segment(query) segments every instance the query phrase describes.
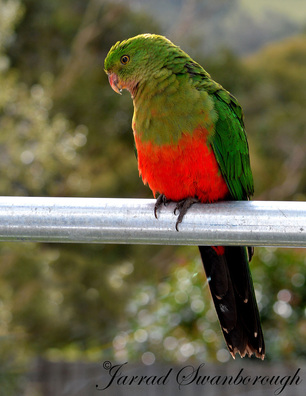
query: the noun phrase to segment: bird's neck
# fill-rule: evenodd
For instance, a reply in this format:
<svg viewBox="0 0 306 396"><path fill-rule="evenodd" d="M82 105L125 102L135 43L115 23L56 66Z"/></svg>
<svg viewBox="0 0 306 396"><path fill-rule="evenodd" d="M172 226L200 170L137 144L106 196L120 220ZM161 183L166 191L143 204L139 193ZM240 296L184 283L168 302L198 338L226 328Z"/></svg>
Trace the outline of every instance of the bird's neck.
<svg viewBox="0 0 306 396"><path fill-rule="evenodd" d="M133 127L134 133L143 141L150 141L158 145L169 144L175 144L179 141L183 134L191 133L197 127L200 122L200 114L202 111L199 105L200 93L194 89L190 83L187 75L178 76L166 69L162 69L159 75L155 75L143 83L139 83L137 93L133 99L134 106Z"/></svg>

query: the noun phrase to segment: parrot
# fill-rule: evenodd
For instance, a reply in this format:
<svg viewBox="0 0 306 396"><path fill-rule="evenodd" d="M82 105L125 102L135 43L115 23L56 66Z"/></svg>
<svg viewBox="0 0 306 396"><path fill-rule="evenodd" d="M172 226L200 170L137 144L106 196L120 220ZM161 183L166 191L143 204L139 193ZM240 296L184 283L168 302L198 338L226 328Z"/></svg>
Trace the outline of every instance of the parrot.
<svg viewBox="0 0 306 396"><path fill-rule="evenodd" d="M103 64L111 87L119 95L123 89L129 90L133 103L134 111L132 121L132 127L137 154L138 170L144 184L148 185L156 199L154 214L157 219L159 210L170 201L175 202L176 230L190 207L195 203L209 204L213 202L233 200L248 200L255 193L249 155L249 148L245 129L243 111L236 98L211 78L210 74L179 47L162 35L146 33L115 43L110 49ZM254 249L246 246L199 246L200 253L214 305L229 352L234 359L237 353L242 357L254 355L263 360L265 356L265 344L249 265Z"/></svg>

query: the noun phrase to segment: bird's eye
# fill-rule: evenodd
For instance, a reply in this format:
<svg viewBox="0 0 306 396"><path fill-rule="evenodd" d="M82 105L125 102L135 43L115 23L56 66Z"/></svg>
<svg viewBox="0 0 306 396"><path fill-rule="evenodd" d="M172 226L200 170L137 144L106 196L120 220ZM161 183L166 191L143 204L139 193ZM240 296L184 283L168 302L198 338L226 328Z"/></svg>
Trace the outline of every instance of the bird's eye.
<svg viewBox="0 0 306 396"><path fill-rule="evenodd" d="M123 55L120 60L123 65L125 65L129 62L130 58L128 55Z"/></svg>

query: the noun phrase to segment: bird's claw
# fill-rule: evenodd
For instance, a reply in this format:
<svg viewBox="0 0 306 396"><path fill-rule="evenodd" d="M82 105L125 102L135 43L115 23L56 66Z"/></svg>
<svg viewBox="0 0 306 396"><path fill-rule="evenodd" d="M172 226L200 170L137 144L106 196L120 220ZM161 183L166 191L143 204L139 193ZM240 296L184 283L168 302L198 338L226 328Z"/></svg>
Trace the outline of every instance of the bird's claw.
<svg viewBox="0 0 306 396"><path fill-rule="evenodd" d="M168 200L164 194L160 194L156 200L156 202L154 208L154 214L156 219L157 217L157 212L161 205L165 205L165 206L172 200Z"/></svg>
<svg viewBox="0 0 306 396"><path fill-rule="evenodd" d="M189 197L178 202L174 210L174 212L175 216L179 212L175 227L178 232L178 225L182 222L183 218L192 204L199 202L199 200L197 198Z"/></svg>

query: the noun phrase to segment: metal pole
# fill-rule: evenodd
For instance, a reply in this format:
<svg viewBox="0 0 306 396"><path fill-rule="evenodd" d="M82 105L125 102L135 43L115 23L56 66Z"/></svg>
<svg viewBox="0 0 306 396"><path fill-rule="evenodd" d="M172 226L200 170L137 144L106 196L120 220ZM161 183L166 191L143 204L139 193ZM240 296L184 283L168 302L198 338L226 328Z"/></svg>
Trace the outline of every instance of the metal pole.
<svg viewBox="0 0 306 396"><path fill-rule="evenodd" d="M198 245L241 245L264 246L306 247L306 202L278 202L255 201L223 202L211 204L194 204L188 211L179 227L179 233L175 229L176 217L173 213L174 203L160 209L157 220L154 216L153 211L155 200L149 199L62 198L25 197L0 197L0 241L22 241L80 243L118 243L141 244Z"/></svg>

